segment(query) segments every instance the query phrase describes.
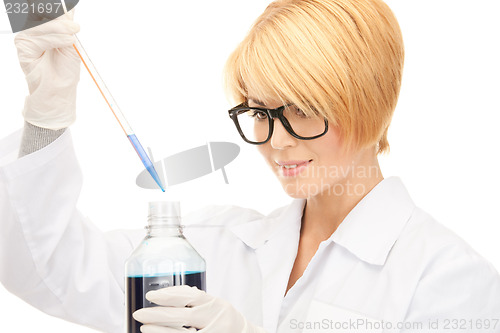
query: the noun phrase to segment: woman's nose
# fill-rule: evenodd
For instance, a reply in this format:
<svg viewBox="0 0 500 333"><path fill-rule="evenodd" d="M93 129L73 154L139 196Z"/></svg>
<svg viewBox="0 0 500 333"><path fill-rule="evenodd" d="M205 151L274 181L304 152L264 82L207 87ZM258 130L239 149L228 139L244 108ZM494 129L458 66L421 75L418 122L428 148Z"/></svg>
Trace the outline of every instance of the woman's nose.
<svg viewBox="0 0 500 333"><path fill-rule="evenodd" d="M289 147L293 147L296 143L296 139L285 129L283 125L279 119L274 119L274 127L272 136L270 141L272 148L277 149L284 149Z"/></svg>

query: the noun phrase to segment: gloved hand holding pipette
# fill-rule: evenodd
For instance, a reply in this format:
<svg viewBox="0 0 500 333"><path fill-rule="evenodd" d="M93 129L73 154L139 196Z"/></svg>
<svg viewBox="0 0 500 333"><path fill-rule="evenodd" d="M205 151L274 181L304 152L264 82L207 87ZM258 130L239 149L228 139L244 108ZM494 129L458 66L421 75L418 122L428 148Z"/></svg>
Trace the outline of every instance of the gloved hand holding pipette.
<svg viewBox="0 0 500 333"><path fill-rule="evenodd" d="M76 35L80 27L72 21L74 10L71 10L61 17L31 29L21 32L16 38L16 44L18 48L21 65L25 72L30 90L30 95L27 99L23 114L27 122L36 126L53 130L57 130L65 128L72 124L76 117L76 90L80 72L80 60L82 60L93 80L142 162L161 190L165 191L161 180L152 162L103 81ZM24 155L22 147L19 156ZM66 6L62 3L65 12L67 11Z"/></svg>
<svg viewBox="0 0 500 333"><path fill-rule="evenodd" d="M15 40L21 66L26 76L30 94L26 99L23 114L26 121L36 126L54 130L65 128L71 125L76 120L76 95L80 74L80 67L81 61L73 46L75 39L73 35L80 30L79 25L73 21L74 9L66 14L45 24L18 33Z"/></svg>

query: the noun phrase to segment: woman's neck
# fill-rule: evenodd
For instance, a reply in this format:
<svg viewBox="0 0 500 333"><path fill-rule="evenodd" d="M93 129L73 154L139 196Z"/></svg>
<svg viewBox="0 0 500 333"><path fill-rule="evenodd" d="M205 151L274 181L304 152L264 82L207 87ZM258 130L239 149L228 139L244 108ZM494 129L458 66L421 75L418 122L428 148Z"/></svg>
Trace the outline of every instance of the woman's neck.
<svg viewBox="0 0 500 333"><path fill-rule="evenodd" d="M379 183L384 179L376 156L367 155L352 167L359 169L349 173L346 177L336 184L336 188L342 186L344 190L341 191L331 191L327 189L314 197L308 198L302 220L301 236L311 237L320 241L328 239L354 207ZM339 192L343 195L337 195Z"/></svg>

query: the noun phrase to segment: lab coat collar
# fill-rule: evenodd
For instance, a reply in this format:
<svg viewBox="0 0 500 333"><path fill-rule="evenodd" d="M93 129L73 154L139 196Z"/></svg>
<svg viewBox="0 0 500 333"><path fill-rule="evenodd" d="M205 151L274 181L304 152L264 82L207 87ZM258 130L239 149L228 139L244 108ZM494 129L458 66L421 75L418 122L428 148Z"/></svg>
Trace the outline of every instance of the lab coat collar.
<svg viewBox="0 0 500 333"><path fill-rule="evenodd" d="M415 205L409 195L404 185L399 177L390 177L383 180L372 189L350 212L329 239L345 248L362 260L368 263L378 265L384 265L388 255L415 208Z"/></svg>
<svg viewBox="0 0 500 333"><path fill-rule="evenodd" d="M391 249L414 210L415 206L404 185L399 177L390 177L383 180L372 189L350 212L336 230L326 242L334 242L345 248L361 260L371 264L380 265L384 264ZM299 231L305 200L296 198L291 204L274 212L266 217L234 226L231 229L233 233L251 248L256 249L260 247L282 230L282 228L291 227Z"/></svg>
<svg viewBox="0 0 500 333"><path fill-rule="evenodd" d="M263 245L275 235L287 227L292 227L300 232L300 226L303 210L305 203L305 199L294 199L290 205L277 209L269 215L257 220L255 220L232 226L231 231L248 246L254 249L257 249Z"/></svg>

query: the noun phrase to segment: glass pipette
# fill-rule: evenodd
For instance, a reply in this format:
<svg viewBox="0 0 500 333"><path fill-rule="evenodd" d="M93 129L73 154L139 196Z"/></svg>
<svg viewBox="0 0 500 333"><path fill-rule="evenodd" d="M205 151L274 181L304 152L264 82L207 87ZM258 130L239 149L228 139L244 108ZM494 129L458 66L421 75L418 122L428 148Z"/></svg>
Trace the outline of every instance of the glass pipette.
<svg viewBox="0 0 500 333"><path fill-rule="evenodd" d="M75 33L74 35L76 42L73 46L93 80L121 127L143 163L147 170L164 193L165 190L152 162L142 146L134 132L121 111L117 103L114 99L85 50ZM60 0L65 13L67 14L67 9L64 0Z"/></svg>

